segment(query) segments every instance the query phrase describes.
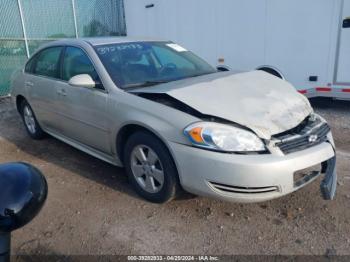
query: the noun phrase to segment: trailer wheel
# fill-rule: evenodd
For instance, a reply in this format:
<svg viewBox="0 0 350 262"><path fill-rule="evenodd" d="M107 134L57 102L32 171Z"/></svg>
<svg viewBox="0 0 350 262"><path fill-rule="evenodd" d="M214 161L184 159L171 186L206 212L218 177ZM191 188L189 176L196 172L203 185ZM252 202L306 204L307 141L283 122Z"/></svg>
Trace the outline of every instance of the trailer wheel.
<svg viewBox="0 0 350 262"><path fill-rule="evenodd" d="M281 79L285 80L284 76L277 70L270 67L262 67L257 69L257 70L263 71L270 74L275 76Z"/></svg>

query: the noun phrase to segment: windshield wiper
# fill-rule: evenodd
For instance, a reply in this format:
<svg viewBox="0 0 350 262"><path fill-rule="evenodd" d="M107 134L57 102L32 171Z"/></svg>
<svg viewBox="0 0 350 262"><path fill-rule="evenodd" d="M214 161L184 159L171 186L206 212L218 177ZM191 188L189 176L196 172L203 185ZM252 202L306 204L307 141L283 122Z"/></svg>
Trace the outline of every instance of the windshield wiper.
<svg viewBox="0 0 350 262"><path fill-rule="evenodd" d="M122 87L125 88L131 88L146 87L153 86L161 84L171 82L169 81L164 81L158 80L160 81L147 81L140 83L136 83L128 84Z"/></svg>

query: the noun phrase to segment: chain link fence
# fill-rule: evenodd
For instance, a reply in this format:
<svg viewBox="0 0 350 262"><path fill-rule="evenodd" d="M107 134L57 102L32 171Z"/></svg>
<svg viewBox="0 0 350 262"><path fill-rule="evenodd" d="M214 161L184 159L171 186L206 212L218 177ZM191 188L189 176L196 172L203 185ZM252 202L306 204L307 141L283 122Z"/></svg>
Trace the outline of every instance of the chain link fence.
<svg viewBox="0 0 350 262"><path fill-rule="evenodd" d="M1 5L0 10L0 97L8 95L10 86L11 76L15 70L21 68L30 55L41 45L44 43L62 38L106 36L122 36L126 35L126 30L123 0L47 0L0 0Z"/></svg>

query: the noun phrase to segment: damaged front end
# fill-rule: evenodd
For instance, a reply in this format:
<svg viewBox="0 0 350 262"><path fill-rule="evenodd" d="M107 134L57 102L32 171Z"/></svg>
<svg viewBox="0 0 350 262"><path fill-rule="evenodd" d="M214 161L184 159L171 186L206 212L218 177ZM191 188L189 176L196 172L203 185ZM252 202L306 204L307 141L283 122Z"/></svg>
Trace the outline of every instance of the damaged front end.
<svg viewBox="0 0 350 262"><path fill-rule="evenodd" d="M268 154L276 152L276 149L279 150L280 155L288 155L320 145L321 143L328 142L334 147L334 143L330 132L330 128L324 119L315 114L311 114L303 121L294 128L279 134L273 135L270 140L263 140L266 145L266 150L253 152L233 152L236 154L243 154L248 155L255 154ZM335 196L337 184L336 161L336 157L309 168L294 173L294 189L297 190L312 182L323 175L324 177L321 183L320 187L322 195L325 200L333 200ZM188 105L164 93L138 93L137 95L144 98L167 106L196 117L207 123L213 122L237 127L252 132L247 128L243 127L232 122L213 116L205 115L194 109ZM216 148L201 147L216 151Z"/></svg>
<svg viewBox="0 0 350 262"><path fill-rule="evenodd" d="M331 144L334 151L334 156L336 154L330 128L326 121L316 114L313 114L308 117L299 125L297 127L282 133L273 136L271 140L272 144L283 152L284 156L290 154L313 147L325 142ZM320 168L318 169L309 168L308 172L297 172L295 175L294 187L299 188L312 181L321 175L325 175L320 187L322 195L325 200L333 200L336 193L337 183L336 160L336 156L334 157L320 164Z"/></svg>
<svg viewBox="0 0 350 262"><path fill-rule="evenodd" d="M184 130L184 134L192 144L195 147L218 152L240 154L267 154L269 153L263 140L260 138L250 129L227 120L217 117L203 114L189 106L166 94L137 93L137 95L144 98L167 106L195 117L200 120L187 126Z"/></svg>
<svg viewBox="0 0 350 262"><path fill-rule="evenodd" d="M136 93L133 93L138 96L164 105L169 107L180 111L198 118L204 121L208 121L221 123L228 124L234 124L234 123L227 120L223 119L222 118L209 115L205 115L186 104L180 101L165 93L145 93L140 92Z"/></svg>
<svg viewBox="0 0 350 262"><path fill-rule="evenodd" d="M272 136L271 142L278 148L286 155L313 147L328 141L332 143L332 141L330 141L329 134L331 130L328 124L316 114L312 114L309 116L296 127L292 129L276 135Z"/></svg>
<svg viewBox="0 0 350 262"><path fill-rule="evenodd" d="M248 74L243 77L228 75L226 81L220 78L204 79L188 86L184 83L167 84L147 89L132 90L133 94L143 98L169 107L198 118L202 122L194 123L186 128L184 132L194 147L225 153L251 155L270 154L288 158L289 155L313 148L324 143L328 143L334 148L334 143L329 126L324 119L314 113L308 101L292 90L283 82L276 82L268 76L258 74L254 76L267 84L262 86L259 81L251 82ZM294 190L297 190L324 174L321 184L321 191L324 199L331 200L335 197L337 180L336 165L336 156L319 164L320 168L309 171L295 172ZM233 136L236 131L245 141L256 141L253 143L247 143L242 147L223 147L217 146L223 139L214 141L212 133L213 128L216 133L226 133L226 137ZM248 89L240 90L234 80L242 80L242 86L249 84L255 89L248 92ZM224 138L232 145L236 141ZM213 86L217 89L214 93ZM279 83L279 87L273 86ZM261 93L260 97L255 93ZM234 84L230 86L231 80ZM261 139L263 146L259 143ZM254 87L259 86L259 90Z"/></svg>

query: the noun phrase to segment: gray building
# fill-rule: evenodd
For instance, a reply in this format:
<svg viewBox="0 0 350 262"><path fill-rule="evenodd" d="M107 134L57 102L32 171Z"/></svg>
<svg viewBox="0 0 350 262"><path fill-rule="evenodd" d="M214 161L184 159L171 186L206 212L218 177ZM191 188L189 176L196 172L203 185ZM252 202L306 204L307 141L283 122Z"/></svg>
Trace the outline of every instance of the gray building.
<svg viewBox="0 0 350 262"><path fill-rule="evenodd" d="M126 35L126 28L124 16L123 0L16 0L0 0L0 96L6 96L9 92L10 79L13 71L20 67L41 44L62 38L86 37L99 36L113 36Z"/></svg>

